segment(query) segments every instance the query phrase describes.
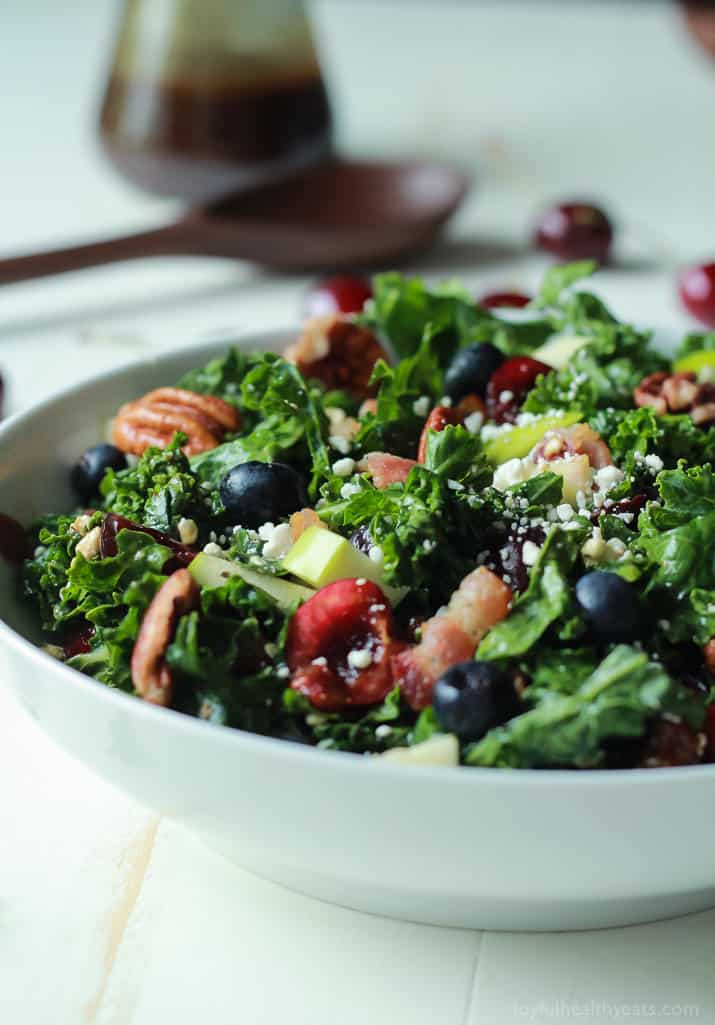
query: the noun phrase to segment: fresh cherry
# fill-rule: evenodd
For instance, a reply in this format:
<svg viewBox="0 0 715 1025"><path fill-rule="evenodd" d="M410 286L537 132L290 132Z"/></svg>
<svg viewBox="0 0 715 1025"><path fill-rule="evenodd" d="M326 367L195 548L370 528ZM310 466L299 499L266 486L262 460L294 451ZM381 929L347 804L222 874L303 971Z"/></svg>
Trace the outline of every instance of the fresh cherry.
<svg viewBox="0 0 715 1025"><path fill-rule="evenodd" d="M524 398L531 389L539 376L550 373L552 368L544 363L527 356L518 356L507 360L499 366L492 375L487 388L487 413L497 423L514 423Z"/></svg>
<svg viewBox="0 0 715 1025"><path fill-rule="evenodd" d="M689 267L683 270L679 278L679 292L682 303L694 317L709 327L715 327L715 262L707 264Z"/></svg>
<svg viewBox="0 0 715 1025"><path fill-rule="evenodd" d="M311 288L306 297L304 307L305 314L309 317L328 315L337 313L344 314L358 313L362 311L364 303L372 297L372 290L368 281L358 276L339 275L320 280Z"/></svg>
<svg viewBox="0 0 715 1025"><path fill-rule="evenodd" d="M554 206L543 212L536 226L533 237L534 245L551 253L563 261L586 259L593 259L601 263L607 263L613 236L612 226L606 214L599 208L590 204L581 202L567 202Z"/></svg>
<svg viewBox="0 0 715 1025"><path fill-rule="evenodd" d="M531 301L531 297L521 293L515 292L492 292L484 295L478 301L478 305L486 309L509 308L516 309L526 307Z"/></svg>

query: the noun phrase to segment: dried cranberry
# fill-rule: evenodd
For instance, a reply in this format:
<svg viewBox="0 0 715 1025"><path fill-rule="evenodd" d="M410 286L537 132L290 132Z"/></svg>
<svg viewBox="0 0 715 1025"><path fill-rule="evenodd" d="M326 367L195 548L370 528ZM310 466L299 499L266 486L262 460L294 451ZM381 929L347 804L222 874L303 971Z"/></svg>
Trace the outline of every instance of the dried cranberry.
<svg viewBox="0 0 715 1025"><path fill-rule="evenodd" d="M340 275L327 278L315 283L307 294L304 307L305 315L309 317L320 316L337 313L344 314L358 313L362 311L365 302L372 297L372 290L368 281L358 276Z"/></svg>
<svg viewBox="0 0 715 1025"><path fill-rule="evenodd" d="M550 373L552 368L542 362L526 356L518 356L507 360L493 373L487 388L487 413L497 423L514 423L524 398L531 389L539 376Z"/></svg>
<svg viewBox="0 0 715 1025"><path fill-rule="evenodd" d="M604 264L608 258L613 235L613 231L610 221L604 212L592 204L581 202L566 202L554 206L543 212L536 226L533 239L536 246L549 252L561 260L593 259Z"/></svg>
<svg viewBox="0 0 715 1025"><path fill-rule="evenodd" d="M621 516L625 514L631 514L633 518L628 525L634 525L640 512L646 504L648 497L643 492L615 502L610 502L607 498L601 508L594 510L591 516L592 523L597 523L601 516L606 515L614 515Z"/></svg>
<svg viewBox="0 0 715 1025"><path fill-rule="evenodd" d="M646 767L666 767L699 763L702 759L702 737L684 722L674 722L664 719L657 719L650 725L644 747L642 765Z"/></svg>
<svg viewBox="0 0 715 1025"><path fill-rule="evenodd" d="M513 531L491 548L487 564L514 592L521 593L528 587L529 579L529 568L524 560L524 547L527 541L531 542L540 548L543 543L546 535L542 527L530 527L523 529L515 527Z"/></svg>
<svg viewBox="0 0 715 1025"><path fill-rule="evenodd" d="M682 303L693 316L704 324L710 327L715 327L715 262L684 269L679 278L679 292Z"/></svg>
<svg viewBox="0 0 715 1025"><path fill-rule="evenodd" d="M92 624L82 621L71 628L64 642L63 646L65 657L68 659L76 655L88 653L91 649L90 642L95 633L95 628Z"/></svg>
<svg viewBox="0 0 715 1025"><path fill-rule="evenodd" d="M369 705L381 701L392 688L391 656L399 650L400 644L394 640L394 626L390 608L381 590L373 582L344 579L326 586L299 608L290 622L286 648L288 665L292 673L291 688L304 695L314 707L326 711L335 711L351 706ZM361 662L369 656L369 663L363 666Z"/></svg>
<svg viewBox="0 0 715 1025"><path fill-rule="evenodd" d="M7 561L14 565L19 565L31 554L25 529L17 520L6 514L0 513L0 554Z"/></svg>
<svg viewBox="0 0 715 1025"><path fill-rule="evenodd" d="M180 543L171 538L163 532L137 523L115 513L108 513L104 518L101 528L100 545L100 551L102 558L111 557L117 555L117 535L123 528L147 534L158 543L167 547L172 551L173 557L164 568L166 572L170 572L177 567L174 563L184 567L189 565L196 555L196 550Z"/></svg>
<svg viewBox="0 0 715 1025"><path fill-rule="evenodd" d="M531 301L531 297L521 293L513 292L492 292L481 297L478 301L478 305L486 309L509 308L515 309L526 307Z"/></svg>

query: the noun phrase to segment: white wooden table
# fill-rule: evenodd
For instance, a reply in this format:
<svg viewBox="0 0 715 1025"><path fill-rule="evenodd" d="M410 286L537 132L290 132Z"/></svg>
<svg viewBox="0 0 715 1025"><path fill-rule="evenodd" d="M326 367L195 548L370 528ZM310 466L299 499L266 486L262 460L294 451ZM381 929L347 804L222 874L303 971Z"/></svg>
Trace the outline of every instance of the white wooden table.
<svg viewBox="0 0 715 1025"><path fill-rule="evenodd" d="M0 1021L9 1025L154 1025L158 1021L215 1025L435 1025L511 1025L522 1022L643 1020L715 1022L715 983L711 969L715 912L637 929L570 935L481 934L391 922L323 905L256 879L204 849L199 840L126 799L49 742L0 691ZM440 154L477 169L479 184L447 243L423 265L429 275L459 275L476 289L498 286L534 287L543 264L515 249L535 208L546 198L575 192L603 196L622 222L630 266L602 274L600 288L622 313L644 321L685 328L673 294L672 262L715 252L715 130L715 68L692 49L668 4L431 3L323 0L314 9L338 106L343 144L356 152ZM125 189L102 164L92 133L92 115L113 23L110 0L28 0L0 9L0 253L158 223L172 208ZM245 266L166 259L0 291L0 363L10 384L10 408L18 410L58 387L152 348L164 348L212 333L287 323L296 317L305 280L270 277Z"/></svg>

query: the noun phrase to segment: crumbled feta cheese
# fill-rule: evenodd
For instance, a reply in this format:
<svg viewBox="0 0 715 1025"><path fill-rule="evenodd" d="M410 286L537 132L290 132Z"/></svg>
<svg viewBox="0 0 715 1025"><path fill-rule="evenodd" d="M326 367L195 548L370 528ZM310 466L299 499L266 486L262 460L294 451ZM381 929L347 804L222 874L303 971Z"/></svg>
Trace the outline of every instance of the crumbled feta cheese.
<svg viewBox="0 0 715 1025"><path fill-rule="evenodd" d="M652 453L645 456L644 461L645 465L655 474L659 473L663 468L664 464L662 459L656 454Z"/></svg>
<svg viewBox="0 0 715 1025"><path fill-rule="evenodd" d="M290 677L290 671L288 666L284 665L277 668L276 672L276 676L281 679L284 679Z"/></svg>
<svg viewBox="0 0 715 1025"><path fill-rule="evenodd" d="M423 550L427 553L431 553L436 546L436 542L431 539L425 539L422 544Z"/></svg>
<svg viewBox="0 0 715 1025"><path fill-rule="evenodd" d="M503 404L509 403L514 397L513 391L509 390L503 390L499 395L499 402Z"/></svg>
<svg viewBox="0 0 715 1025"><path fill-rule="evenodd" d="M355 460L349 457L345 457L334 462L332 466L333 473L341 477L348 477L352 475L355 469Z"/></svg>
<svg viewBox="0 0 715 1025"><path fill-rule="evenodd" d="M412 407L414 414L419 417L426 417L430 408L430 398L425 395L421 396L413 402Z"/></svg>
<svg viewBox="0 0 715 1025"><path fill-rule="evenodd" d="M582 545L581 552L585 559L595 563L616 561L624 556L627 550L625 545L619 538L613 538L608 541L603 539L600 527L594 527L590 538Z"/></svg>
<svg viewBox="0 0 715 1025"><path fill-rule="evenodd" d="M340 496L344 499L348 499L361 491L360 485L353 483L346 483L341 487Z"/></svg>
<svg viewBox="0 0 715 1025"><path fill-rule="evenodd" d="M375 545L370 547L368 554L370 560L374 562L379 564L384 561L384 554L382 549L379 545Z"/></svg>
<svg viewBox="0 0 715 1025"><path fill-rule="evenodd" d="M556 506L556 515L561 522L566 522L573 518L574 514L574 508L568 503L564 503Z"/></svg>
<svg viewBox="0 0 715 1025"><path fill-rule="evenodd" d="M343 455L347 455L351 448L351 443L347 438L334 435L330 435L328 439L330 446Z"/></svg>
<svg viewBox="0 0 715 1025"><path fill-rule="evenodd" d="M527 458L523 460L514 458L498 466L494 473L493 480L493 485L497 490L504 491L508 488L530 478L534 469L534 463Z"/></svg>
<svg viewBox="0 0 715 1025"><path fill-rule="evenodd" d="M449 408L452 406L452 401L451 397L445 395L441 397L438 404L441 406Z"/></svg>
<svg viewBox="0 0 715 1025"><path fill-rule="evenodd" d="M212 541L204 545L203 552L206 554L211 556L224 558L225 554L224 550L219 545Z"/></svg>
<svg viewBox="0 0 715 1025"><path fill-rule="evenodd" d="M195 543L198 537L198 527L194 519L182 517L178 523L178 532L181 543L189 545Z"/></svg>
<svg viewBox="0 0 715 1025"><path fill-rule="evenodd" d="M537 561L540 551L540 547L528 539L523 545L522 554L522 560L526 566L532 566Z"/></svg>
<svg viewBox="0 0 715 1025"><path fill-rule="evenodd" d="M324 656L319 656L312 660L311 665L319 667L327 667L327 658Z"/></svg>
<svg viewBox="0 0 715 1025"><path fill-rule="evenodd" d="M349 666L354 669L364 669L371 665L373 660L371 652L366 649L353 649L348 653L347 660Z"/></svg>
<svg viewBox="0 0 715 1025"><path fill-rule="evenodd" d="M81 555L87 560L90 561L100 556L101 526L96 526L89 531L78 543L76 547L76 552Z"/></svg>
<svg viewBox="0 0 715 1025"><path fill-rule="evenodd" d="M275 525L269 522L258 528L259 537L265 542L262 551L263 557L267 559L278 559L287 553L293 543L293 539L290 525L286 523Z"/></svg>
<svg viewBox="0 0 715 1025"><path fill-rule="evenodd" d="M617 467L613 465L608 465L599 469L594 473L593 482L603 496L624 480L625 474Z"/></svg>
<svg viewBox="0 0 715 1025"><path fill-rule="evenodd" d="M448 479L447 483L448 489L455 491L459 491L464 490L464 485L457 481L452 479Z"/></svg>
<svg viewBox="0 0 715 1025"><path fill-rule="evenodd" d="M478 434L483 425L484 417L482 413L477 410L467 416L464 421L464 426L470 434Z"/></svg>
<svg viewBox="0 0 715 1025"><path fill-rule="evenodd" d="M375 737L378 739L383 739L391 735L392 731L392 727L386 723L382 723L376 727L375 732Z"/></svg>
<svg viewBox="0 0 715 1025"><path fill-rule="evenodd" d="M88 532L91 521L91 515L85 514L81 514L74 520L70 527L71 530L83 536Z"/></svg>
<svg viewBox="0 0 715 1025"><path fill-rule="evenodd" d="M330 406L325 408L325 414L331 426L335 427L341 424L345 420L347 415L344 410L339 407L334 407Z"/></svg>

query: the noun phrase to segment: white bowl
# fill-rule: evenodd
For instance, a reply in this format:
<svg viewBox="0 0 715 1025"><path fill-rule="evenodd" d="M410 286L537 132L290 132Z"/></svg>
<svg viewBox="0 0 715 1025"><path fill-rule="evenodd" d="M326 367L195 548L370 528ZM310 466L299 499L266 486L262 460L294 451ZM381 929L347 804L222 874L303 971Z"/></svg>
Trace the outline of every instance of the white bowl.
<svg viewBox="0 0 715 1025"><path fill-rule="evenodd" d="M500 929L570 929L630 924L715 906L715 766L604 772L529 771L406 767L346 754L324 752L206 723L109 689L53 660L26 639L37 635L27 608L18 601L11 572L0 569L0 650L3 680L47 733L92 769L153 809L183 822L231 859L259 875L320 898L370 912L428 923ZM160 357L108 373L8 421L0 429L0 509L26 522L43 513L72 507L67 471L80 452L103 436L105 422L122 402L178 377L224 349L215 344ZM290 335L275 333L242 339L243 348L281 348Z"/></svg>

